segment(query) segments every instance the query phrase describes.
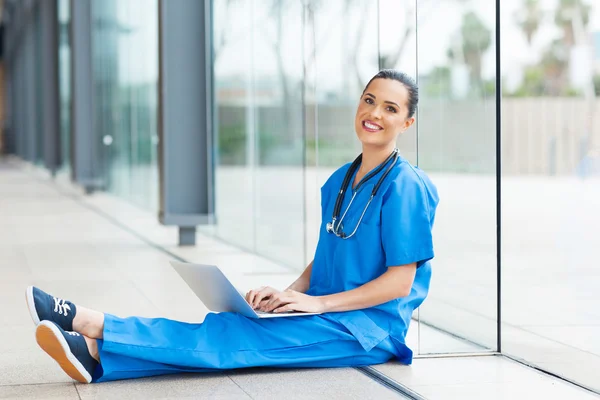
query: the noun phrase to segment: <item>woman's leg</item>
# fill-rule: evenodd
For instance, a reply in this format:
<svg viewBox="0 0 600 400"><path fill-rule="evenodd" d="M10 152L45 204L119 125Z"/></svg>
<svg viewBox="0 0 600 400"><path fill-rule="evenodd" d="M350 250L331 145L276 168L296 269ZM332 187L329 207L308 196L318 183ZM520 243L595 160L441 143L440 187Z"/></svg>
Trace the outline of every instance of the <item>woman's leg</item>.
<svg viewBox="0 0 600 400"><path fill-rule="evenodd" d="M103 340L98 340L100 366L93 378L96 382L182 372L200 372L251 367L337 367L367 365L382 363L393 357L392 347L382 345L366 351L356 339L344 326L320 316L291 317L264 319L249 319L236 313L208 314L203 324L191 324L158 318L154 319L133 317L122 319L108 314L104 316Z"/></svg>
<svg viewBox="0 0 600 400"><path fill-rule="evenodd" d="M81 306L77 306L77 311L72 323L74 331L93 339L102 339L104 326L104 313L86 308Z"/></svg>
<svg viewBox="0 0 600 400"><path fill-rule="evenodd" d="M75 369L81 371L83 367L93 373L95 381L122 379L182 372L196 372L262 366L295 367L330 367L375 364L385 362L393 356L394 351L380 346L367 351L343 325L321 316L289 317L265 319L252 319L231 313L209 314L203 324L191 324L164 319L153 319L132 317L123 319L78 306L31 288L27 297L35 323L51 318L54 322L42 321L47 326L39 327L41 346L50 354L57 354L63 363L72 361L73 356L83 363ZM100 361L99 365L90 369L94 359ZM84 335L78 341L76 334Z"/></svg>
<svg viewBox="0 0 600 400"><path fill-rule="evenodd" d="M89 353L92 358L99 362L99 358L98 341L97 339L90 338L84 335L82 335L84 339Z"/></svg>

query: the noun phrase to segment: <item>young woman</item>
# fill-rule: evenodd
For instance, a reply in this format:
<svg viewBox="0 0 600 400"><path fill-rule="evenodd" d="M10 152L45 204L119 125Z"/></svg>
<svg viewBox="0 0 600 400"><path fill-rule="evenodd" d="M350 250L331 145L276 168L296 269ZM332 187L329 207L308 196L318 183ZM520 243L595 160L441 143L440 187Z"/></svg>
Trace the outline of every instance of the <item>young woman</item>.
<svg viewBox="0 0 600 400"><path fill-rule="evenodd" d="M413 311L427 297L431 273L430 261L433 257L432 229L438 198L436 189L424 173L401 157L396 148L397 137L412 125L418 101L418 90L412 78L396 70L383 70L373 77L361 95L355 118L355 131L362 144L362 154L352 163L338 168L322 187L322 220L319 240L314 259L295 282L283 292L265 286L247 293L246 299L255 308L263 311L282 312L291 310L322 313L318 315L279 318L253 319L233 313L208 314L203 323L192 324L163 319L131 317L124 319L85 308L55 297L33 287L27 288L27 302L36 328L36 342L75 380L88 383L182 372L197 372L260 366L283 367L330 367L359 366L383 363L393 358L407 364L412 362L412 353L404 341Z"/></svg>

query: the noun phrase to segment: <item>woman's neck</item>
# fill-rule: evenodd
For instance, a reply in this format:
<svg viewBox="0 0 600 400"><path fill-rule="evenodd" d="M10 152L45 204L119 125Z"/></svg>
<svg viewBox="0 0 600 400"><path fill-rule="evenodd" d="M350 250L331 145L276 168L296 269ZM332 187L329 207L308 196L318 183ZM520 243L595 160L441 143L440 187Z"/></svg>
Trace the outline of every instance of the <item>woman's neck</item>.
<svg viewBox="0 0 600 400"><path fill-rule="evenodd" d="M360 172L367 173L375 168L386 160L390 155L395 148L395 143L390 146L378 148L370 148L363 146L362 159L360 168Z"/></svg>

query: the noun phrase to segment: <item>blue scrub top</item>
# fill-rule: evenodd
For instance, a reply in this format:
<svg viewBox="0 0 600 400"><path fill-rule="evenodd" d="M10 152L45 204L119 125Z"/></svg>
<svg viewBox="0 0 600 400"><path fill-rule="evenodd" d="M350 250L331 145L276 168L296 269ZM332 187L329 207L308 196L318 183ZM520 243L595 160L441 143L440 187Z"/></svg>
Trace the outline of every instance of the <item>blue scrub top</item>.
<svg viewBox="0 0 600 400"><path fill-rule="evenodd" d="M399 361L409 365L412 361L412 351L405 345L405 338L413 312L423 301L428 293L431 275L430 261L434 256L432 237L432 230L438 199L437 190L425 173L399 156L368 208L355 235L345 240L326 231L326 224L331 221L334 206L344 178L351 164L346 164L333 173L321 189L322 222L320 228L320 235L313 264L310 285L307 294L316 296L333 294L354 289L382 275L389 267L417 263L416 277L409 295L371 308L347 312L327 313L322 316L343 324L357 339L367 352L389 336L397 349L397 357ZM386 170L387 166L361 186L343 221L344 232L348 235L354 230L375 185ZM353 176L342 205L340 216L344 213L354 191L352 190Z"/></svg>

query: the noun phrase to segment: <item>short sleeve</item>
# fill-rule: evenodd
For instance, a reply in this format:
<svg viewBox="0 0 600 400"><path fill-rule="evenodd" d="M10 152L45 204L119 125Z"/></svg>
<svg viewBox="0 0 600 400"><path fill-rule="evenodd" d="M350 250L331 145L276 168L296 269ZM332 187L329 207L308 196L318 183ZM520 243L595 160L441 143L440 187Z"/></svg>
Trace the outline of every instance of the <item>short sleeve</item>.
<svg viewBox="0 0 600 400"><path fill-rule="evenodd" d="M381 215L382 244L385 253L386 267L410 264L416 262L418 267L434 257L432 233L432 225L433 217L423 182L417 179L396 179L390 185L384 194Z"/></svg>

